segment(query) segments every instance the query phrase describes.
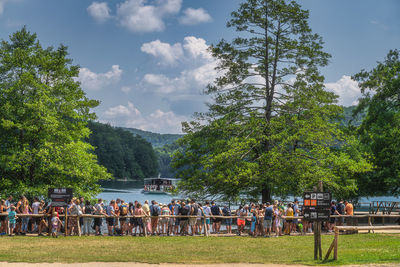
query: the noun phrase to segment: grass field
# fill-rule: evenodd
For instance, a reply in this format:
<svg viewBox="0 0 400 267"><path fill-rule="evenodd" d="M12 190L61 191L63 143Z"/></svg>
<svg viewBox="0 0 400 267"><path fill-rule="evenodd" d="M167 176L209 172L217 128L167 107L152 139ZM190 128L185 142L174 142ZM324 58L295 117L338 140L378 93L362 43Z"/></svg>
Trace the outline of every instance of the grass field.
<svg viewBox="0 0 400 267"><path fill-rule="evenodd" d="M93 237L60 237L56 239L45 237L0 237L0 261L19 262L61 262L65 263L82 262L131 262L154 263L269 263L321 265L320 261L313 261L313 236L297 236L274 238L228 237ZM392 234L361 234L359 235L344 235L339 238L338 262L330 261L323 264L332 265L380 263L400 263L400 235ZM323 253L325 253L333 239L333 236L322 236Z"/></svg>

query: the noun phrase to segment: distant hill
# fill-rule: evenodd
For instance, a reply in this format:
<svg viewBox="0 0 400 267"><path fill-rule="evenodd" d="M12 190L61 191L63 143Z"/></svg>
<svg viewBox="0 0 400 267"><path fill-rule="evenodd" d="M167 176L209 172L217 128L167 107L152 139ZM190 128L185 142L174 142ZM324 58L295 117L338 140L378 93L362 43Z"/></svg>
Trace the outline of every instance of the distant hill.
<svg viewBox="0 0 400 267"><path fill-rule="evenodd" d="M159 171L159 158L155 151L150 143L140 136L134 135L127 131L120 128L115 128L109 125L96 122L89 122L88 125L92 133L88 139L89 143L95 147L94 153L97 155L98 161L100 164L107 168L108 172L118 179L139 180L148 177L153 177L157 175Z"/></svg>
<svg viewBox="0 0 400 267"><path fill-rule="evenodd" d="M120 127L123 129L130 132L135 135L137 135L143 138L147 141L151 143L154 148L160 148L166 145L168 145L172 144L178 139L184 136L182 135L184 134L162 134L145 131L133 128L124 128Z"/></svg>
<svg viewBox="0 0 400 267"><path fill-rule="evenodd" d="M362 121L366 115L366 114L367 113L363 112L358 113L354 118L353 116L353 112L356 108L356 106L351 106L347 107L343 107L343 116L341 120L341 124L345 126L351 125L357 127L361 125Z"/></svg>

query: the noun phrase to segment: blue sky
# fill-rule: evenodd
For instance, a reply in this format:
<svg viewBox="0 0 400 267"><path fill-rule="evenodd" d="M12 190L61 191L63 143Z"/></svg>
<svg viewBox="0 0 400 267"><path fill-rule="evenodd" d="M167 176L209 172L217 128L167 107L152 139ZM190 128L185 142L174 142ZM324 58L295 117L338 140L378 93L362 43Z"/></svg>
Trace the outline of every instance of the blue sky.
<svg viewBox="0 0 400 267"><path fill-rule="evenodd" d="M39 0L0 0L0 39L6 39L12 33L26 25L30 31L37 33L40 41L44 46L64 44L69 47L70 56L81 68L79 79L88 96L101 101L101 105L95 110L99 120L117 126L133 127L160 133L181 133L180 121L189 120L194 111L204 111L207 97L201 94L206 84L215 78L215 61L206 51L207 45L218 42L221 38L230 39L236 34L225 26L231 12L237 9L242 0ZM387 54L390 49L400 48L400 0L298 0L304 8L310 10L310 24L314 32L320 34L325 42L325 50L332 55L330 65L321 70L326 78L326 87L340 95L339 103L345 105L355 104L359 95L359 87L349 77L362 69L370 69Z"/></svg>

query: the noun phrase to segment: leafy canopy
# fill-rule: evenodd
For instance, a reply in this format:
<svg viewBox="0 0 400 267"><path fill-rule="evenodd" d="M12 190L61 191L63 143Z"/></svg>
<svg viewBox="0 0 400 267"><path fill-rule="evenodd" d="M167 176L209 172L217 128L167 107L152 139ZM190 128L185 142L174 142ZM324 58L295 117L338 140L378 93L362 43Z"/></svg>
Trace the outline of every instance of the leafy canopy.
<svg viewBox="0 0 400 267"><path fill-rule="evenodd" d="M359 177L360 193L367 196L376 195L400 195L400 54L399 50L391 50L386 57L383 62L378 62L377 66L370 71L362 71L354 76L353 78L358 81L363 95L356 110L356 114L366 112L366 116L358 129L357 133L362 143L362 149L373 156L372 161L376 167L372 171L365 175Z"/></svg>
<svg viewBox="0 0 400 267"><path fill-rule="evenodd" d="M357 191L355 179L351 179L354 174L368 170L370 166L355 148L357 140L344 134L337 122L337 117L343 110L336 105L337 96L325 90L323 83L324 78L319 72L319 68L327 65L330 55L323 51L323 42L320 36L313 33L308 23L309 13L301 8L295 1L273 0L248 0L241 4L237 11L232 12L232 17L227 26L235 29L239 35L230 42L223 40L210 49L219 62L220 77L206 89L206 93L212 96L213 101L209 105L209 112L197 114L197 120L183 125L187 134L179 142L185 149L176 152L173 165L178 169L178 176L183 177L180 187L187 194L208 198L238 199L243 196L250 196L257 199L261 195L263 201L270 200L272 196L298 195L305 189L311 189L319 180L323 180L327 188L338 195L353 194Z"/></svg>
<svg viewBox="0 0 400 267"><path fill-rule="evenodd" d="M77 195L92 197L99 192L98 180L111 178L104 167L97 164L97 159L93 153L93 147L83 140L90 134L87 124L88 120L95 118L95 114L89 110L99 105L98 101L88 99L76 79L79 73L79 66L72 64L72 60L68 58L67 46L60 45L57 49L51 47L43 48L36 35L30 33L25 27L10 36L10 41L3 40L0 45L0 174L0 182L1 194L25 194L29 196L46 196L48 187L72 187Z"/></svg>

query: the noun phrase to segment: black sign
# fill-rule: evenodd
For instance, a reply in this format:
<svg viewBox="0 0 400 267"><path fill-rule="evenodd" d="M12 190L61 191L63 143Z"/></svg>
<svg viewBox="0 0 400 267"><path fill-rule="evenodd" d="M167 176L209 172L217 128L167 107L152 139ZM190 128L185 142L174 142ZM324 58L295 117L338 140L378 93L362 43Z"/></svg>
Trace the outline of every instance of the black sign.
<svg viewBox="0 0 400 267"><path fill-rule="evenodd" d="M329 221L330 215L330 210L328 209L323 209L309 208L305 208L304 211L304 219L310 221Z"/></svg>
<svg viewBox="0 0 400 267"><path fill-rule="evenodd" d="M48 191L48 196L51 200L51 205L54 207L60 207L67 206L69 201L71 200L73 196L73 192L72 188L49 188Z"/></svg>
<svg viewBox="0 0 400 267"><path fill-rule="evenodd" d="M303 205L306 209L306 207L315 208L326 209L330 208L331 204L331 193L327 192L305 192L303 196L304 201Z"/></svg>

